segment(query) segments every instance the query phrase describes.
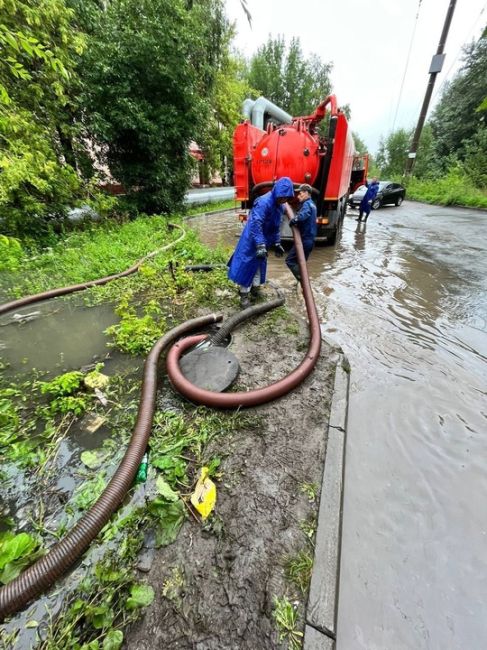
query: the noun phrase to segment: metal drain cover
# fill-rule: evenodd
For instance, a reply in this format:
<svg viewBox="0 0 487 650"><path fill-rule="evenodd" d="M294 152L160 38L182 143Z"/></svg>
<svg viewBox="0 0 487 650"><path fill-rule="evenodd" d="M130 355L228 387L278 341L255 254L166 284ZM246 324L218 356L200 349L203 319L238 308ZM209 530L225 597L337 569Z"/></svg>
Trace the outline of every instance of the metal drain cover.
<svg viewBox="0 0 487 650"><path fill-rule="evenodd" d="M194 349L180 359L180 368L184 376L193 384L199 388L216 392L222 392L230 386L235 380L238 375L240 368L238 360L235 355L226 348L214 346L213 347Z"/></svg>

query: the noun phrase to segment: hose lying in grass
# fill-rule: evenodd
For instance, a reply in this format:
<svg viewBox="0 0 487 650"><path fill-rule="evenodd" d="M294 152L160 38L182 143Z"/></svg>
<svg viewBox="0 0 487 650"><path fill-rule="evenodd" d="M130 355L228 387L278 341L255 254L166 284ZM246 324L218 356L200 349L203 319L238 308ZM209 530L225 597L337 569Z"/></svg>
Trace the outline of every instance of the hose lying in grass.
<svg viewBox="0 0 487 650"><path fill-rule="evenodd" d="M188 321L174 328L157 341L146 359L137 421L129 445L120 465L99 499L66 536L63 540L54 545L45 556L38 560L16 578L0 589L0 621L19 610L47 589L75 563L106 524L115 510L119 507L134 479L147 445L152 426L156 400L157 382L157 368L160 355L182 335L222 320L222 316L213 314ZM302 382L312 371L318 360L321 347L321 335L319 321L310 284L299 231L293 226L293 232L311 333L308 353L299 366L282 379L266 387L243 393L215 393L198 388L186 380L179 369L178 360L183 351L189 347L206 339L206 336L195 336L184 339L173 346L168 355L168 374L174 386L184 395L193 401L219 408L236 408L261 404L285 395ZM54 296L69 293L68 287L63 290L56 290L0 306L0 313L6 313L8 305L28 304ZM122 274L101 279L106 282L138 269L142 261ZM259 306L254 306L245 311L259 313ZM75 285L74 291L79 291L88 285ZM229 320L235 326L241 319L237 318ZM103 283L102 281L95 281L88 286ZM273 306L282 304L278 298Z"/></svg>
<svg viewBox="0 0 487 650"><path fill-rule="evenodd" d="M37 294L28 296L6 303L0 305L0 316L20 307L52 298L77 292L96 286L100 286L112 281L132 274L138 271L142 264L149 259L169 249L177 244L186 236L186 232L181 226L174 224L169 224L169 228L179 228L183 233L174 241L150 253L139 260L132 266L128 269L122 272L91 281L50 290Z"/></svg>

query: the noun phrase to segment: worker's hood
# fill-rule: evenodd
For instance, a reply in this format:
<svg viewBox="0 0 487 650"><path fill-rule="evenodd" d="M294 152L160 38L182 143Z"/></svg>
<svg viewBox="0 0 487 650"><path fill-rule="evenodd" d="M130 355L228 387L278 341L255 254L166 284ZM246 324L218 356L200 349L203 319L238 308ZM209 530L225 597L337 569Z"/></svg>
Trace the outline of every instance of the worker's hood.
<svg viewBox="0 0 487 650"><path fill-rule="evenodd" d="M281 198L294 198L294 189L292 181L289 177L283 177L278 179L272 189L272 195L274 200Z"/></svg>

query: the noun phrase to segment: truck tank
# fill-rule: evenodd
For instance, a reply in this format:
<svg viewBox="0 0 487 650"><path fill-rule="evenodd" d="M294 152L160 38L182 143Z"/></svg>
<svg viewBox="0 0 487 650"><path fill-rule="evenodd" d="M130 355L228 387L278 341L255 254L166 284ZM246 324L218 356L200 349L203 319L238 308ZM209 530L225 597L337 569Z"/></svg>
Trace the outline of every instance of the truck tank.
<svg viewBox="0 0 487 650"><path fill-rule="evenodd" d="M245 220L245 210L251 209L254 200L263 193L269 190L277 179L284 176L290 177L295 187L303 183L311 184L313 190L312 197L317 206L317 241L334 242L344 216L349 192L355 151L352 135L344 112L339 109L334 95L330 95L319 105L311 115L291 118L291 124L275 124L276 116L271 116L275 121L269 121L264 131L261 124L247 119L236 127L233 140L235 199L241 202L242 209L240 220ZM285 221L280 233L283 239L289 239L293 236ZM319 133L318 124L328 117L327 134Z"/></svg>
<svg viewBox="0 0 487 650"><path fill-rule="evenodd" d="M316 139L303 129L298 130L291 126L285 126L263 136L257 145L252 155L251 165L251 175L255 185L264 183L270 179L288 176L296 183L308 183L312 185L316 182L320 164L319 145Z"/></svg>

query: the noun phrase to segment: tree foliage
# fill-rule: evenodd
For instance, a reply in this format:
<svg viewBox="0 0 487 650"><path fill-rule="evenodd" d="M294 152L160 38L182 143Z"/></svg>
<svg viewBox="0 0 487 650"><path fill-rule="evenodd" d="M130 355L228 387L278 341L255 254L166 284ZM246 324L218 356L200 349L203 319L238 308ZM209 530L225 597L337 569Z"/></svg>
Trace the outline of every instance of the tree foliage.
<svg viewBox="0 0 487 650"><path fill-rule="evenodd" d="M461 70L447 87L443 93L430 121L435 141L436 150L440 158L444 159L453 154L462 161L467 154L468 144L472 139L477 138L477 134L486 128L487 108L484 104L487 94L487 31L484 32L480 39L464 48L463 63Z"/></svg>
<svg viewBox="0 0 487 650"><path fill-rule="evenodd" d="M402 174L404 170L410 138L410 133L404 129L399 129L394 132L390 133L385 139L381 139L375 162L381 171L381 175L385 177L391 177Z"/></svg>
<svg viewBox="0 0 487 650"><path fill-rule="evenodd" d="M463 165L466 173L478 187L487 188L487 128L480 128L465 144L464 150L465 154Z"/></svg>
<svg viewBox="0 0 487 650"><path fill-rule="evenodd" d="M357 132L352 133L354 140L356 152L360 154L364 154L367 153L367 146Z"/></svg>
<svg viewBox="0 0 487 650"><path fill-rule="evenodd" d="M245 61L231 50L231 41L234 35L233 28L228 28L223 36L219 64L215 72L215 80L212 95L209 99L211 104L207 121L204 125L198 141L205 155L205 161L209 173L218 172L224 177L231 175L232 157L232 144L233 132L241 117L241 107L244 99L250 95L251 90L246 78L246 70Z"/></svg>
<svg viewBox="0 0 487 650"><path fill-rule="evenodd" d="M77 196L80 188L79 180L74 170L66 161L61 141L71 128L69 115L70 85L75 75L76 59L84 47L84 37L72 31L73 12L66 7L63 0L0 0L2 19L0 29L0 221L6 234L23 235L35 229L42 231L49 220L61 216L66 204Z"/></svg>
<svg viewBox="0 0 487 650"><path fill-rule="evenodd" d="M226 25L220 0L201 0L191 3L181 0L112 0L95 28L82 69L85 86L85 119L88 132L106 152L107 161L112 172L124 185L139 208L145 211L169 211L183 196L188 185L191 166L188 151L189 140L199 140L207 125Z"/></svg>
<svg viewBox="0 0 487 650"><path fill-rule="evenodd" d="M380 140L379 149L375 161L381 176L390 178L402 176L404 172L410 143L413 136L413 130L399 129ZM434 141L430 124L426 124L422 132L417 153L417 161L414 170L417 177L435 177L438 173L438 163L434 147Z"/></svg>
<svg viewBox="0 0 487 650"><path fill-rule="evenodd" d="M230 51L228 45L223 51L221 64L216 72L215 83L212 100L212 107L209 114L207 123L199 140L200 145L204 152L209 173L218 172L223 176L230 177L233 158L232 142L233 138L233 132L241 117L241 109L243 100L250 95L251 89L245 78L245 62Z"/></svg>
<svg viewBox="0 0 487 650"><path fill-rule="evenodd" d="M331 91L330 71L332 67L332 63L323 63L317 55L312 55L307 58L303 55L299 38L293 38L288 47L284 38L280 36L276 38L269 37L268 41L258 49L256 54L250 60L248 81L258 94L262 95L293 116L309 114Z"/></svg>
<svg viewBox="0 0 487 650"><path fill-rule="evenodd" d="M1 0L2 20L0 27L0 45L2 54L0 69L0 98L6 106L15 101L27 109L36 110L44 121L68 101L66 87L75 65L75 54L80 54L84 45L83 35L72 31L73 12L66 7L63 0L43 0L39 3L32 0Z"/></svg>
<svg viewBox="0 0 487 650"><path fill-rule="evenodd" d="M423 128L419 144L414 170L415 177L419 179L437 179L447 174L451 179L467 178L466 184L473 182L477 187L487 187L487 131L485 122L487 118L487 29L478 41L464 48L463 66L454 78L446 87L429 121ZM413 136L413 130L400 129L380 140L377 163L382 176L401 176L404 172L408 148Z"/></svg>

